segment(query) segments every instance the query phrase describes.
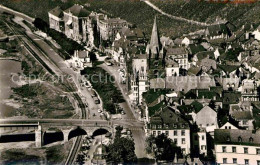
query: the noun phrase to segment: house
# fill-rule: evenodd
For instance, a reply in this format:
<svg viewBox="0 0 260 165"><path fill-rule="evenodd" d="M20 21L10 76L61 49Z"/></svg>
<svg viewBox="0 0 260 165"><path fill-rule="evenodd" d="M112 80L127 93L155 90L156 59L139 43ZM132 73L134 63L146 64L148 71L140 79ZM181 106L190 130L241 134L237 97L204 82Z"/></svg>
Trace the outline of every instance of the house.
<svg viewBox="0 0 260 165"><path fill-rule="evenodd" d="M174 46L174 41L168 37L164 36L163 35L160 39L160 41L163 47L170 47Z"/></svg>
<svg viewBox="0 0 260 165"><path fill-rule="evenodd" d="M101 39L105 41L108 40L112 41L113 42L116 37L116 34L121 31L122 28L124 28L128 27L128 25L127 21L119 18L109 18L105 15L103 14L99 14L97 17L97 25L98 31L100 34Z"/></svg>
<svg viewBox="0 0 260 165"><path fill-rule="evenodd" d="M57 7L56 7L50 11L48 12L49 20L50 29L53 29L60 32L63 32L64 30L63 11L58 5Z"/></svg>
<svg viewBox="0 0 260 165"><path fill-rule="evenodd" d="M188 59L188 51L183 47L177 47L175 48L167 48L166 51L166 58L170 58L178 62L179 66L179 68L186 69L187 71L190 67L190 65Z"/></svg>
<svg viewBox="0 0 260 165"><path fill-rule="evenodd" d="M229 113L233 119L235 119L238 123L238 124L241 128L250 129L248 130L253 130L254 126L253 127L253 122L254 120L252 111L253 107L251 106L251 102L242 102L238 104L230 104L230 108Z"/></svg>
<svg viewBox="0 0 260 165"><path fill-rule="evenodd" d="M173 140L176 145L181 148L183 154L185 155L190 153L190 130L189 123L177 114L170 108L169 107L165 107L158 113L151 117L150 122L148 125L147 130L147 134L155 136L159 135L163 133Z"/></svg>
<svg viewBox="0 0 260 165"><path fill-rule="evenodd" d="M85 50L81 51L76 50L75 52L74 50L74 56L72 56L72 57L69 61L69 62L71 66L71 67L79 69L84 69L86 67L92 67L92 61L90 59L89 52Z"/></svg>
<svg viewBox="0 0 260 165"><path fill-rule="evenodd" d="M65 34L67 37L79 42L82 42L83 40L83 20L88 18L87 17L90 15L90 12L86 10L83 6L76 4L62 12L64 15L65 30Z"/></svg>
<svg viewBox="0 0 260 165"><path fill-rule="evenodd" d="M196 115L195 121L199 128L200 128L206 129L206 133L207 132L213 133L215 129L219 128L218 127L217 114L217 112L208 106L206 106L200 110Z"/></svg>
<svg viewBox="0 0 260 165"><path fill-rule="evenodd" d="M252 34L253 34L255 39L259 41L260 41L260 25L259 25Z"/></svg>
<svg viewBox="0 0 260 165"><path fill-rule="evenodd" d="M181 44L186 46L186 47L190 45L191 44L193 44L193 40L192 40L188 37L184 37L181 43Z"/></svg>
<svg viewBox="0 0 260 165"><path fill-rule="evenodd" d="M165 69L166 71L166 76L179 76L179 71L180 67L179 69L179 64L174 60L170 58L166 60L166 65Z"/></svg>
<svg viewBox="0 0 260 165"><path fill-rule="evenodd" d="M193 139L193 149L194 153L203 154L205 157L207 154L207 134L205 130L204 129L200 129L198 132L194 132L192 135Z"/></svg>
<svg viewBox="0 0 260 165"><path fill-rule="evenodd" d="M224 125L219 128L220 129L238 129L238 128L229 122L227 121Z"/></svg>
<svg viewBox="0 0 260 165"><path fill-rule="evenodd" d="M205 35L208 40L223 39L224 39L224 40L228 38L230 34L228 29L225 23L217 23L212 25L211 25L207 27L205 31Z"/></svg>
<svg viewBox="0 0 260 165"><path fill-rule="evenodd" d="M256 84L255 80L246 79L242 81L241 87L240 92L241 90L242 101L259 101L259 97L257 89L257 82Z"/></svg>
<svg viewBox="0 0 260 165"><path fill-rule="evenodd" d="M216 129L214 133L214 141L215 145L216 161L217 163L222 165L231 164L236 164L251 165L255 164L256 165L260 164L260 137L259 139L260 134L259 130L255 132L254 132L250 130L228 129Z"/></svg>

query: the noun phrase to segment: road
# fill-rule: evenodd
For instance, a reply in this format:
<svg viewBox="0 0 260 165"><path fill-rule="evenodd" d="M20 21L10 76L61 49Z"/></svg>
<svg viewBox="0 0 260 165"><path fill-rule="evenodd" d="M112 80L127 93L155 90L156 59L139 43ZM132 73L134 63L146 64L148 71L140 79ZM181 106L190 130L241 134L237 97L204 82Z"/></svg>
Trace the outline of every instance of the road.
<svg viewBox="0 0 260 165"><path fill-rule="evenodd" d="M81 88L78 79L80 79L81 78L79 72L77 72L73 71L65 61L55 52L50 45L49 45L40 37L31 32L29 28L20 20L16 18L15 22L20 25L26 29L26 35L28 36L27 40L24 36L23 39L27 41L30 46L35 52L37 54L41 55L40 58L45 62L47 66L49 66L54 73L61 76L68 75L72 77L74 82L77 87L78 91L76 91L76 93L80 98L81 102L78 104L83 105L81 99L82 99L88 102L90 112L91 111L96 112L99 107L94 102L94 101L90 95L90 93L85 88ZM144 131L141 129L143 128L143 124L142 124L137 128L133 128L132 131L134 136L133 137L135 141L136 153L138 157L146 157L145 153L144 148L145 150L144 139L145 138ZM127 123L130 123L130 125L137 122L134 114L130 107L129 103L128 102L122 105L122 106L125 110L127 118L122 121L117 121L114 123L121 125L127 125ZM77 147L81 140L78 136L74 146ZM123 89L122 90L120 84L119 86L120 90L121 90L124 97L128 97L125 93ZM28 41L28 38L33 42Z"/></svg>
<svg viewBox="0 0 260 165"><path fill-rule="evenodd" d="M181 17L175 16L167 13L163 11L148 0L140 0L144 2L155 10L162 14L163 15L164 15L171 18L176 20L183 21L193 24L204 26L209 26L209 24L202 22L200 22L188 19Z"/></svg>
<svg viewBox="0 0 260 165"><path fill-rule="evenodd" d="M127 119L131 120L135 120L137 122L140 115L137 113L135 111L131 106L129 97L127 94L127 92L126 85L121 83L121 78L118 72L119 67L115 66L108 66L105 64L101 64L100 67L107 71L107 72L115 78L116 84L117 86L120 90L126 102L120 104L126 113L126 117L122 120L127 120ZM145 133L143 129L131 129L132 133L135 144L135 152L138 158L147 157L147 155L145 151L145 137L146 139ZM142 128L144 127L144 123L140 122L142 123Z"/></svg>

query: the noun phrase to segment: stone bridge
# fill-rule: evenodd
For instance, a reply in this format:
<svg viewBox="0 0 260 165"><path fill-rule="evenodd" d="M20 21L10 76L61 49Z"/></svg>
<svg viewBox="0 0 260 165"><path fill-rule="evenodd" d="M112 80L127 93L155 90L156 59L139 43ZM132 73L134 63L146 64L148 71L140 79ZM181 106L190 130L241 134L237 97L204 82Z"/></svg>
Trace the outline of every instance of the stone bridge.
<svg viewBox="0 0 260 165"><path fill-rule="evenodd" d="M73 138L74 137L82 135L93 136L104 134L108 132L109 132L113 135L114 134L113 129L114 131L112 122L107 122L107 124L100 124L96 122L96 123L85 125L84 124L80 125L80 124L68 126L69 125L58 125L46 123L18 124L0 124L0 139L4 136L19 135L24 134L22 135L31 134L35 133L35 139L36 147L41 147L47 143L46 141L50 141L51 139L55 139L58 141L62 141L66 142Z"/></svg>

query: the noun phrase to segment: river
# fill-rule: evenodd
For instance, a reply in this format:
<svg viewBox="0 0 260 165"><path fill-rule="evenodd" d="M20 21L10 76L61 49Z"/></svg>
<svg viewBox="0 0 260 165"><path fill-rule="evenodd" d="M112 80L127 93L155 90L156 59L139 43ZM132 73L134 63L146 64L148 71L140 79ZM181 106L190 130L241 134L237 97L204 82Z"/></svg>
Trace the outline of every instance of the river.
<svg viewBox="0 0 260 165"><path fill-rule="evenodd" d="M17 86L12 80L12 74L22 73L21 67L21 63L16 61L10 60L0 60L0 119L2 118L11 117L12 112L15 111L15 108L6 104L2 103L2 101L9 98L12 93L11 87L15 87Z"/></svg>

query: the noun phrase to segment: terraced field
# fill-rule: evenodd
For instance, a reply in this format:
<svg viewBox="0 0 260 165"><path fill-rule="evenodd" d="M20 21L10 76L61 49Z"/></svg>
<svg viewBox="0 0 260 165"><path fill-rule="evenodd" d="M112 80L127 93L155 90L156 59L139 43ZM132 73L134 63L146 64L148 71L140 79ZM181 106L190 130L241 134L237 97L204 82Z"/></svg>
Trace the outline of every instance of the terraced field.
<svg viewBox="0 0 260 165"><path fill-rule="evenodd" d="M161 35L163 34L174 37L200 29L201 27L196 25L192 25L188 23L171 19L169 17L161 15L159 13L143 2L139 0L67 0L65 4L60 0L1 0L0 3L7 6L25 13L33 17L39 17L48 22L48 16L47 12L58 5L64 8L70 7L73 3L78 3L84 5L87 3L90 4L89 10L104 12L114 17L119 17L125 19L141 28L149 35L151 32L154 16L157 15L159 28ZM211 23L215 21L217 17L225 18L238 26L240 26L245 23L253 23L260 24L260 2L252 4L240 4L236 5L232 4L221 4L202 2L198 2L198 0L188 0L190 1L182 0L151 0L151 2L167 13L185 18L203 22Z"/></svg>

